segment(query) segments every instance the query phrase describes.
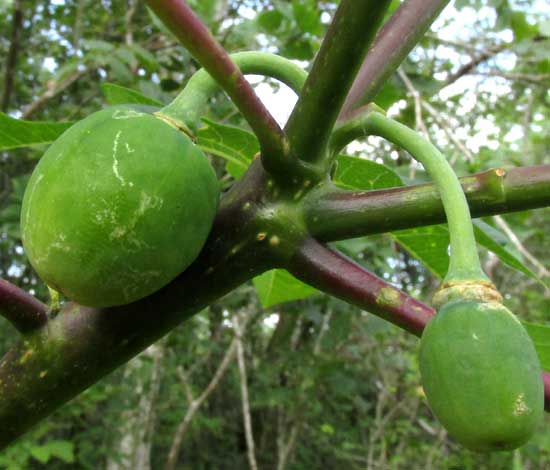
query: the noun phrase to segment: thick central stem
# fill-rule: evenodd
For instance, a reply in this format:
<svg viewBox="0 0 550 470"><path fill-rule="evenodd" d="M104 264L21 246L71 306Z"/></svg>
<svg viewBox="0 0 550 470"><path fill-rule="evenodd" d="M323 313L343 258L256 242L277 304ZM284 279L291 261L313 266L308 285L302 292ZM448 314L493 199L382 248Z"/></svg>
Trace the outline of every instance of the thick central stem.
<svg viewBox="0 0 550 470"><path fill-rule="evenodd" d="M285 128L292 153L302 159L312 163L321 162L326 156L326 145L330 134L352 82L372 41L390 2L386 0L342 0L313 65L299 100L293 111Z"/></svg>

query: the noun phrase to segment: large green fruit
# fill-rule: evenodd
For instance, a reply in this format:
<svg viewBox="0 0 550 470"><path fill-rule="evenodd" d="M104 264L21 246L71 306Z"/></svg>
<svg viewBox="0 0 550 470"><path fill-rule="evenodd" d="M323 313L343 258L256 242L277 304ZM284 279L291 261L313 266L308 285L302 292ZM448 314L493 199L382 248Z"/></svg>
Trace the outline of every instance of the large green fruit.
<svg viewBox="0 0 550 470"><path fill-rule="evenodd" d="M95 113L71 127L51 145L33 172L24 197L21 219L23 244L31 264L46 283L75 301L85 305L101 307L126 304L155 292L183 271L198 255L210 231L217 208L219 193L219 185L215 174L206 158L187 136L151 113L151 108L127 105L109 108Z"/></svg>
<svg viewBox="0 0 550 470"><path fill-rule="evenodd" d="M539 360L531 339L521 324L513 314L500 304L458 300L444 305L427 327L422 334L419 360L423 386L431 409L453 438L472 450L486 451L517 448L529 439L542 419L544 402L544 391Z"/></svg>

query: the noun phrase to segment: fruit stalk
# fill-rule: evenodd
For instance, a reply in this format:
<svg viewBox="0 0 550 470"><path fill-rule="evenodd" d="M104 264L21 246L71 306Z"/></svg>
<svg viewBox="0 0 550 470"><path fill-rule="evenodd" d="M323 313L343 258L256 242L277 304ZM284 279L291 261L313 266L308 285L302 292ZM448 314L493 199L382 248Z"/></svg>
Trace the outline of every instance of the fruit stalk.
<svg viewBox="0 0 550 470"><path fill-rule="evenodd" d="M218 91L220 86L209 73L206 69L201 69L192 76L183 90L171 103L160 110L161 114L165 115L187 127L195 134L200 124L200 117L203 115L209 99ZM307 73L302 68L291 61L280 56L262 52L248 51L231 54L230 58L244 75L251 74L264 75L281 81L299 94L307 77Z"/></svg>
<svg viewBox="0 0 550 470"><path fill-rule="evenodd" d="M230 58L228 54L215 39L206 27L183 0L147 0L147 3L163 22L175 35L180 41L227 93L250 125L259 140L263 156L273 163L274 168L281 167L282 174L288 170L290 164L287 140L282 130L258 97L251 86Z"/></svg>
<svg viewBox="0 0 550 470"><path fill-rule="evenodd" d="M407 150L415 159L421 163L433 180L438 191L444 208L449 229L450 239L450 265L443 283L471 281L485 283L490 282L482 269L478 256L471 218L466 198L456 175L442 154L433 145L411 129L387 117L379 112L367 108L367 112L354 117L335 130L331 140L332 151L335 155L342 146L360 136L371 135L377 135Z"/></svg>

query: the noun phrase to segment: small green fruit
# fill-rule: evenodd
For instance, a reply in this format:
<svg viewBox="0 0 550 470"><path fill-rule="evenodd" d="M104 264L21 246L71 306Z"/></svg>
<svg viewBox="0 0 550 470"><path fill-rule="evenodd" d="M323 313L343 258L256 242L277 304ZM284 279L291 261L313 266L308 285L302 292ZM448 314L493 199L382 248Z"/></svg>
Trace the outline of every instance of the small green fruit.
<svg viewBox="0 0 550 470"><path fill-rule="evenodd" d="M431 409L453 438L472 450L484 451L514 449L529 440L542 418L544 403L544 389L541 375L542 371L533 343L522 325L512 313L499 303L488 303L469 300L458 300L445 304L424 330L421 341L419 362L423 385Z"/></svg>
<svg viewBox="0 0 550 470"><path fill-rule="evenodd" d="M186 135L154 115L151 108L123 105L96 112L70 128L51 145L33 172L24 197L21 218L23 244L31 264L46 283L75 301L85 305L103 307L130 303L158 290L187 268L199 254L211 228L218 205L219 185L215 174L206 158Z"/></svg>

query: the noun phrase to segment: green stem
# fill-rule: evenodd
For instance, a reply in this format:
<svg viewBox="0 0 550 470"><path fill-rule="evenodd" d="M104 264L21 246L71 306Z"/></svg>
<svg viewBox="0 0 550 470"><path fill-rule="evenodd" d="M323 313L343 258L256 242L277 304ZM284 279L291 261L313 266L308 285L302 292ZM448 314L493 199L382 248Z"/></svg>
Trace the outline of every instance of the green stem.
<svg viewBox="0 0 550 470"><path fill-rule="evenodd" d="M174 100L159 112L181 125L185 126L195 133L200 125L200 119L209 100L221 87L205 69L201 69L191 77L184 89ZM253 74L264 75L279 80L288 86L299 95L308 74L299 66L285 58L269 53L250 51L231 54L230 58L239 68L243 74Z"/></svg>
<svg viewBox="0 0 550 470"><path fill-rule="evenodd" d="M326 150L326 146L331 132L348 92L366 53L375 36L390 2L386 0L342 0L340 4L313 64L304 89L285 127L291 150L298 158L323 168L328 166Z"/></svg>
<svg viewBox="0 0 550 470"><path fill-rule="evenodd" d="M358 117L347 123L334 134L333 141L340 145L348 139L352 140L361 135L376 135L382 137L406 150L423 165L438 189L445 212L449 228L451 249L449 269L443 283L461 281L488 280L480 265L468 204L460 183L455 173L442 154L433 145L409 128L377 112L373 112Z"/></svg>
<svg viewBox="0 0 550 470"><path fill-rule="evenodd" d="M259 140L262 156L262 161L266 160L271 171L276 174L279 179L284 181L295 169L295 159L290 159L290 148L284 132L266 108L222 46L218 43L207 28L184 0L146 0L148 5L179 40L220 85L230 97L251 127Z"/></svg>

